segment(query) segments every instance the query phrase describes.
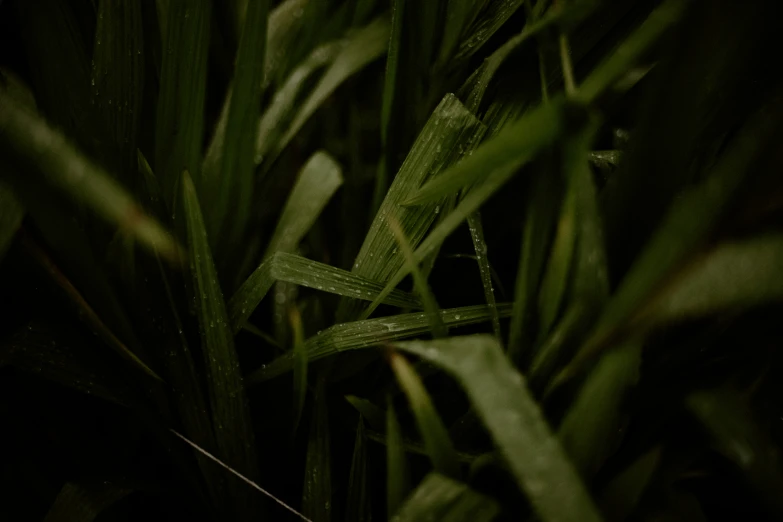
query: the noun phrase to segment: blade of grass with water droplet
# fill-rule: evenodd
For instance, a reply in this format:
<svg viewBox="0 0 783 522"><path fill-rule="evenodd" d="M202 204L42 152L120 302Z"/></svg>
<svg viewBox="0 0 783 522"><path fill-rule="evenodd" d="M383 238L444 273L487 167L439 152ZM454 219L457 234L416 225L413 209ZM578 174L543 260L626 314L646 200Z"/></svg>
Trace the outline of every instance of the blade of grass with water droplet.
<svg viewBox="0 0 783 522"><path fill-rule="evenodd" d="M267 293L275 281L281 281L354 298L372 300L384 288L381 284L358 275L292 254L277 252L261 264L249 277L237 291L228 303L229 316L233 331L237 333ZM416 297L401 291L395 291L387 296L383 302L394 306L420 308L421 304Z"/></svg>
<svg viewBox="0 0 783 522"><path fill-rule="evenodd" d="M242 376L234 346L233 336L218 280L195 188L187 170L182 177L183 200L186 219L192 276L207 376L207 384L217 448L221 459L251 479L258 474L254 438ZM242 513L255 513L258 509L253 498L235 483L233 492L237 502L237 509Z"/></svg>
<svg viewBox="0 0 783 522"><path fill-rule="evenodd" d="M386 451L386 497L388 520L394 520L394 515L402 505L405 498L410 490L410 483L409 468L406 454L403 446L401 429L391 399L389 399L387 410L386 425L386 434L387 438Z"/></svg>
<svg viewBox="0 0 783 522"><path fill-rule="evenodd" d="M66 482L44 518L44 522L92 522L108 507L128 495L131 491L110 483L80 484L72 482Z"/></svg>
<svg viewBox="0 0 783 522"><path fill-rule="evenodd" d="M213 160L208 153L203 170L203 186L208 188L209 196L206 201L208 231L213 240L222 236L221 244L234 248L235 243L243 234L249 218L253 196L255 169L253 162L258 118L260 117L261 99L259 88L264 78L264 61L267 38L268 0L255 0L248 4L237 52L234 75L224 108L226 112L225 131L219 135L222 141L209 149L216 155Z"/></svg>
<svg viewBox="0 0 783 522"><path fill-rule="evenodd" d="M360 349L377 346L388 342L421 335L429 330L429 323L425 313L411 313L334 325L307 340L308 359L312 362L344 351ZM441 317L447 327L465 326L491 320L492 313L486 305L441 310ZM292 367L292 356L287 352L271 363L260 368L247 377L248 384L254 384L272 378L290 371ZM497 311L502 318L510 315L511 307L510 303L500 303Z"/></svg>
<svg viewBox="0 0 783 522"><path fill-rule="evenodd" d="M441 318L440 309L435 298L430 289L426 279L422 272L413 258L413 251L409 242L395 217L391 214L388 218L388 225L392 232L399 246L409 270L413 275L415 289L422 300L425 312L427 315L433 337L445 337L448 332Z"/></svg>
<svg viewBox="0 0 783 522"><path fill-rule="evenodd" d="M445 522L489 522L495 519L500 512L500 507L495 500L475 491L465 484L451 479L438 473L429 473L391 520L402 522L423 522L435 520Z"/></svg>
<svg viewBox="0 0 783 522"><path fill-rule="evenodd" d="M31 167L26 173L35 174L40 180L92 209L102 218L133 236L146 248L158 250L163 257L171 261L178 261L181 254L179 247L166 230L154 219L146 215L126 191L105 172L73 147L63 135L53 129L39 117L19 106L3 92L0 92L0 148L9 150L11 156Z"/></svg>
<svg viewBox="0 0 783 522"><path fill-rule="evenodd" d="M265 259L276 252L291 252L296 248L342 183L341 167L333 158L323 151L319 151L314 154L303 167L280 216L274 233L268 244Z"/></svg>
<svg viewBox="0 0 783 522"><path fill-rule="evenodd" d="M496 339L485 334L430 341L401 342L393 345L401 350L419 356L452 374L461 384L506 461L520 488L526 493L541 519L545 521L601 521L600 517L587 490L548 426L540 409L525 387L524 379L510 364Z"/></svg>
<svg viewBox="0 0 783 522"><path fill-rule="evenodd" d="M305 516L314 522L329 522L331 518L332 491L331 448L324 381L322 380L318 385L315 395L315 403L309 433L304 479L304 488L302 498L302 509Z"/></svg>
<svg viewBox="0 0 783 522"><path fill-rule="evenodd" d="M398 269L403 266L404 257L398 250L395 239L386 222L388 216L395 216L412 246L417 247L436 217L444 198L439 198L419 207L405 207L401 204L408 198L428 179L438 175L444 169L474 148L484 135L485 128L459 101L454 95L448 94L442 100L425 125L392 183L372 223L357 257L352 272L380 282L386 281ZM338 316L346 317L351 315L345 302ZM424 261L422 256L416 262Z"/></svg>
<svg viewBox="0 0 783 522"><path fill-rule="evenodd" d="M160 17L161 27L165 29L162 40L163 54L161 69L160 88L157 106L155 140L155 169L169 210L173 209L176 199L182 171L186 169L200 182L208 53L210 33L211 2L199 2L193 3L172 1L165 4L165 16Z"/></svg>
<svg viewBox="0 0 783 522"><path fill-rule="evenodd" d="M488 258L488 249L484 234L483 225L480 212L476 211L467 218L468 225L475 252L484 293L485 299L489 308L492 312L492 327L494 335L499 339L502 339L499 317L497 313L497 306L492 279L492 272Z"/></svg>
<svg viewBox="0 0 783 522"><path fill-rule="evenodd" d="M449 477L459 478L460 474L459 461L447 430L437 412L427 391L412 365L400 354L392 354L390 358L390 364L395 375L410 404L429 457L435 471Z"/></svg>
<svg viewBox="0 0 783 522"><path fill-rule="evenodd" d="M111 162L119 168L122 181L131 189L135 189L137 137L143 95L145 59L144 48L144 30L141 4L137 2L101 2L98 6L98 17L94 40L91 81L93 102L102 116L118 156Z"/></svg>
<svg viewBox="0 0 783 522"><path fill-rule="evenodd" d="M375 20L352 35L321 78L308 97L301 105L299 110L275 149L273 149L272 156L276 157L288 144L310 117L337 88L340 84L370 63L379 58L385 53L389 35L389 23L387 19L382 17Z"/></svg>
<svg viewBox="0 0 783 522"><path fill-rule="evenodd" d="M348 492L346 504L346 522L371 522L371 508L369 464L367 458L367 443L364 422L360 416L357 427L348 485Z"/></svg>
<svg viewBox="0 0 783 522"><path fill-rule="evenodd" d="M523 0L510 0L502 2L491 2L485 5L482 11L465 32L467 35L460 42L454 54L452 67L467 60L481 48L490 38L514 13L523 3Z"/></svg>

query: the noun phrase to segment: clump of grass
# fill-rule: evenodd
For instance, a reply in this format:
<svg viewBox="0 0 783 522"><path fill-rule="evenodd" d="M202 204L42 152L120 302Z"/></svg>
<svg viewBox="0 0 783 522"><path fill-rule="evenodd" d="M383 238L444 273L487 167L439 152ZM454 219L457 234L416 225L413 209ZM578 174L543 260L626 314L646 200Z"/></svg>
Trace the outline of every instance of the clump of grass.
<svg viewBox="0 0 783 522"><path fill-rule="evenodd" d="M83 520L169 519L212 520L483 521L534 518L544 521L709 520L731 513L737 518L782 519L780 462L778 320L783 299L783 187L776 144L783 129L783 81L760 57L775 45L779 6L717 1L296 0L115 2L107 0L7 0L0 8L0 142L0 292L11 309L0 327L0 381L6 441L2 482L8 519Z"/></svg>

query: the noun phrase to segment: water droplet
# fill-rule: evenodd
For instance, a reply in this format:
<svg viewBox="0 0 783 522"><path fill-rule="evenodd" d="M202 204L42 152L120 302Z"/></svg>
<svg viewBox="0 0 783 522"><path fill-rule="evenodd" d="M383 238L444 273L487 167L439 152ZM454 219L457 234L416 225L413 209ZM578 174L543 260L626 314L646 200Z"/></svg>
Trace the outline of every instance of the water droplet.
<svg viewBox="0 0 783 522"><path fill-rule="evenodd" d="M457 314L454 316L455 320L460 320L461 316L462 315Z"/></svg>

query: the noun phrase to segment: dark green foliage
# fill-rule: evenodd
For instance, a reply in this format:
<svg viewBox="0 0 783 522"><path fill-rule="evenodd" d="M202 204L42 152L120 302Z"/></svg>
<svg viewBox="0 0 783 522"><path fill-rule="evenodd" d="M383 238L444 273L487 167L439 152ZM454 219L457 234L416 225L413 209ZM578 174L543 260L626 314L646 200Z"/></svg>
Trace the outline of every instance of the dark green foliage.
<svg viewBox="0 0 783 522"><path fill-rule="evenodd" d="M716 0L0 0L0 343L1 520L380 521L590 521L783 520L781 313L783 309L783 78L775 61L783 5Z"/></svg>

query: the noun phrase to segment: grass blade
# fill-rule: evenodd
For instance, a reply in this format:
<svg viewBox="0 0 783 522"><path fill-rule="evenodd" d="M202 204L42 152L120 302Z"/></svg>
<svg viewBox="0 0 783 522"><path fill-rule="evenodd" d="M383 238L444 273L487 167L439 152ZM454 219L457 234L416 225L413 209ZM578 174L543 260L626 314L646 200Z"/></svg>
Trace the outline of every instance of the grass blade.
<svg viewBox="0 0 783 522"><path fill-rule="evenodd" d="M452 95L448 94L442 100L425 125L392 183L381 206L372 223L353 266L353 272L373 280L384 282L404 264L404 257L398 250L394 237L386 222L389 216L397 217L402 230L414 248L418 246L428 229L434 221L443 201L439 198L419 207L405 207L401 204L415 192L427 179L437 175L451 164L459 160L462 155L471 151L483 137L486 128ZM343 311L337 315L345 318L349 314L343 305ZM424 261L422 256L416 262Z"/></svg>
<svg viewBox="0 0 783 522"><path fill-rule="evenodd" d="M484 236L483 225L480 213L477 211L468 216L467 220L475 252L478 265L486 302L489 308L492 312L492 327L494 335L499 339L502 339L499 317L497 310L497 306L492 279L492 270L488 258L488 247Z"/></svg>
<svg viewBox="0 0 783 522"><path fill-rule="evenodd" d="M115 149L119 151L118 165L123 181L131 188L135 188L137 137L143 95L145 62L144 45L144 32L141 3L135 2L101 2L98 6L98 17L94 43L91 84L93 101L102 115Z"/></svg>
<svg viewBox="0 0 783 522"><path fill-rule="evenodd" d="M183 170L190 171L196 180L200 180L208 51L210 34L211 2L190 3L178 1L171 1L166 4L165 17L160 17L165 32L161 42L164 50L161 68L160 90L157 107L156 124L155 170L161 184L165 200L171 211L177 196L177 188Z"/></svg>
<svg viewBox="0 0 783 522"><path fill-rule="evenodd" d="M601 496L603 510L611 520L621 522L631 516L650 482L661 460L662 449L657 447L640 457L614 478L604 489Z"/></svg>
<svg viewBox="0 0 783 522"><path fill-rule="evenodd" d="M327 43L313 50L306 60L294 69L285 82L277 91L261 117L258 126L254 162L259 165L276 147L292 114L301 91L313 74L334 60L344 46L340 41Z"/></svg>
<svg viewBox="0 0 783 522"><path fill-rule="evenodd" d="M401 350L421 357L450 373L460 382L506 461L520 488L526 493L543 521L597 521L601 519L585 487L549 428L538 406L527 391L522 376L510 365L497 340L489 336L466 336L425 342L419 341L394 344Z"/></svg>
<svg viewBox="0 0 783 522"><path fill-rule="evenodd" d="M387 504L388 520L394 520L394 515L403 504L405 498L410 490L410 481L407 457L403 446L401 429L393 406L390 399L387 409L386 431L387 437L386 451L387 489Z"/></svg>
<svg viewBox="0 0 783 522"><path fill-rule="evenodd" d="M569 368L557 379L561 381L574 373L579 366L599 352L617 332L621 325L639 309L667 275L705 240L730 198L742 184L751 162L763 148L778 127L778 117L782 106L777 101L772 107L767 107L753 118L734 140L708 178L699 185L685 192L672 206L656 232L635 262L612 298L604 309L596 325Z"/></svg>
<svg viewBox="0 0 783 522"><path fill-rule="evenodd" d="M586 479L591 478L615 448L618 441L620 414L620 408L629 388L637 382L641 363L641 343L637 341L630 341L606 353L590 373L582 387L576 399L569 409L558 430L559 437L570 458Z"/></svg>
<svg viewBox="0 0 783 522"><path fill-rule="evenodd" d="M366 348L426 333L430 326L425 313L411 313L334 325L306 341L308 358L311 362L345 351ZM484 305L441 310L442 319L447 327L463 326L484 322L491 319L493 313ZM284 354L272 362L258 369L246 378L249 385L272 378L292 370L292 354ZM509 315L511 306L507 304L498 304L498 311L502 318Z"/></svg>
<svg viewBox="0 0 783 522"><path fill-rule="evenodd" d="M184 206L190 252L191 269L206 368L208 389L217 446L221 459L244 475L251 478L257 474L254 438L241 372L234 346L233 337L210 249L194 185L186 170L182 181ZM252 500L236 490L240 513L253 513L257 510L252 504Z"/></svg>
<svg viewBox="0 0 783 522"><path fill-rule="evenodd" d="M90 484L78 484L67 481L60 491L54 503L47 513L44 522L91 522L97 518L102 511L132 492L127 489L121 488L110 483Z"/></svg>
<svg viewBox="0 0 783 522"><path fill-rule="evenodd" d="M348 78L373 61L381 57L386 50L389 34L389 22L384 18L379 18L369 24L352 35L320 80L306 100L305 100L274 151L274 157L287 146L290 141L299 131L304 124L332 93Z"/></svg>
<svg viewBox="0 0 783 522"><path fill-rule="evenodd" d="M368 300L374 299L383 288L381 284L358 275L292 254L277 252L258 267L238 290L228 303L230 323L234 332L239 330L267 293L275 281L282 281L349 297ZM400 291L391 292L383 301L394 306L420 308L421 304L414 296Z"/></svg>
<svg viewBox="0 0 783 522"><path fill-rule="evenodd" d="M331 450L325 388L322 380L316 392L315 403L308 441L302 506L304 515L314 522L329 522L331 518L332 484L331 475Z"/></svg>
<svg viewBox="0 0 783 522"><path fill-rule="evenodd" d="M503 2L489 2L466 32L469 36L464 37L459 44L454 56L454 64L462 63L468 59L480 49L489 39L514 13L523 3L524 0L510 0Z"/></svg>
<svg viewBox="0 0 783 522"><path fill-rule="evenodd" d="M320 151L314 154L304 166L280 216L276 229L267 247L265 259L277 252L293 252L311 227L337 190L342 184L343 180L340 167L328 153Z"/></svg>
<svg viewBox="0 0 783 522"><path fill-rule="evenodd" d="M0 146L32 167L30 172L40 176L41 180L89 207L105 220L133 236L148 249L156 250L165 258L171 261L178 261L181 253L176 243L157 221L146 215L126 191L107 174L78 151L58 132L54 130L40 118L21 107L4 92L0 92Z"/></svg>
<svg viewBox="0 0 783 522"><path fill-rule="evenodd" d="M303 23L303 13L311 0L285 0L270 11L268 20L266 54L264 61L264 81L262 87L263 92L271 83L276 82L280 74L287 72L289 59L286 52L298 35Z"/></svg>
<svg viewBox="0 0 783 522"><path fill-rule="evenodd" d="M783 282L779 275L783 260L783 235L773 234L742 241L726 243L705 254L687 267L667 289L661 292L639 316L642 321L644 317L654 323L702 316L716 312L743 309L768 302L783 300Z"/></svg>
<svg viewBox="0 0 783 522"><path fill-rule="evenodd" d="M415 370L401 354L391 354L390 364L401 387L407 396L418 425L419 431L423 439L435 471L449 477L456 478L460 476L459 460L445 427L433 404L431 399Z"/></svg>
<svg viewBox="0 0 783 522"><path fill-rule="evenodd" d="M369 477L367 455L367 444L363 418L358 421L348 485L348 495L346 505L346 522L370 522L371 514Z"/></svg>
<svg viewBox="0 0 783 522"><path fill-rule="evenodd" d="M499 505L492 499L475 491L465 484L448 478L437 473L429 473L393 518L393 520L401 522L423 522L435 520L445 522L488 522L495 519L500 511Z"/></svg>
<svg viewBox="0 0 783 522"><path fill-rule="evenodd" d="M264 61L267 38L268 0L255 0L247 5L246 16L238 47L234 76L231 88L226 100L227 112L224 132L219 135L224 141L215 144L217 157L211 162L209 154L204 165L203 181L205 187L209 187L210 195L208 209L208 231L214 240L221 234L231 247L242 236L248 221L252 201L255 172L253 158L256 139L255 133L261 107L261 99L259 88L264 78Z"/></svg>
<svg viewBox="0 0 783 522"><path fill-rule="evenodd" d="M372 429L379 431L383 431L385 426L386 419L386 415L385 411L368 400L351 395L346 395L345 397L348 402L360 413L361 417L367 421Z"/></svg>
<svg viewBox="0 0 783 522"><path fill-rule="evenodd" d="M413 257L413 251L410 244L395 217L393 215L388 218L388 225L394 235L397 242L402 253L409 271L413 274L414 282L414 286L423 303L425 312L427 315L432 333L435 338L447 336L448 332L441 318L440 309L435 298L430 289L425 276L419 268Z"/></svg>

